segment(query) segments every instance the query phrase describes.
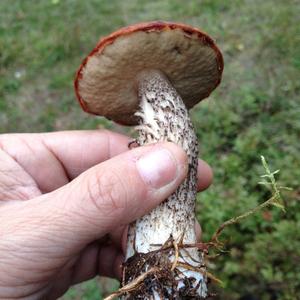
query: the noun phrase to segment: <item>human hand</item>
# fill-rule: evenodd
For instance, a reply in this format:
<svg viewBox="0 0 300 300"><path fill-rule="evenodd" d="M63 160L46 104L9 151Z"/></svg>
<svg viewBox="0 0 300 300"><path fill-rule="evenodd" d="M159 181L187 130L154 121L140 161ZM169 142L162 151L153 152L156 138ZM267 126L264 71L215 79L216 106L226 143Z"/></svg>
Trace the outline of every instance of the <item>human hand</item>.
<svg viewBox="0 0 300 300"><path fill-rule="evenodd" d="M0 299L55 299L62 295L71 285L90 279L97 275L120 277L120 266L122 262L124 245L126 234L126 225L148 212L171 194L186 176L187 168L186 156L180 148L170 142L137 148L128 151L128 137L106 131L74 131L42 134L16 134L0 135ZM197 189L202 190L209 186L212 178L211 170L205 162L199 161L200 178ZM195 228L200 231L198 224Z"/></svg>

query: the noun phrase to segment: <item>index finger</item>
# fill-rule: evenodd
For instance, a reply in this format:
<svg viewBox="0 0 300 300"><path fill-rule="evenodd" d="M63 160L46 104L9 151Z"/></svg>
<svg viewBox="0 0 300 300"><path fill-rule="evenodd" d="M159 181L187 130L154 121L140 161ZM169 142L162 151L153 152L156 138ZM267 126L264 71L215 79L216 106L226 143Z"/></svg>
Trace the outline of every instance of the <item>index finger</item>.
<svg viewBox="0 0 300 300"><path fill-rule="evenodd" d="M72 179L91 167L97 164L107 160L119 154L128 150L129 137L107 130L92 130L88 131L70 131L50 133L46 133L41 136L43 142L47 147L56 157L64 167L69 177Z"/></svg>
<svg viewBox="0 0 300 300"><path fill-rule="evenodd" d="M29 134L6 134L0 136L0 147L15 160L35 181L42 192L49 192L60 187L76 177L83 172L91 167L123 152L128 150L128 145L129 139L127 136L115 133L105 130L92 130L88 131L71 131L47 133Z"/></svg>

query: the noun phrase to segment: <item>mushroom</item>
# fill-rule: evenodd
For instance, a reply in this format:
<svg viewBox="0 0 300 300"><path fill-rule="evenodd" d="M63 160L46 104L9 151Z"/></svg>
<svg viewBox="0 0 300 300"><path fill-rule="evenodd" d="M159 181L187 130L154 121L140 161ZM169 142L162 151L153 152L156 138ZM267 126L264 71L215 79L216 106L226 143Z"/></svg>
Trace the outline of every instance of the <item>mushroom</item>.
<svg viewBox="0 0 300 300"><path fill-rule="evenodd" d="M152 212L131 224L128 233L126 260L123 273L124 299L203 299L207 297L206 271L203 252L196 247L195 216L196 185L198 148L196 136L187 111L210 94L220 83L223 69L223 56L212 39L204 32L184 24L155 21L154 22L142 23L123 28L100 40L97 45L80 66L75 81L75 92L84 111L103 116L125 125L135 125L138 133L137 141L140 146L161 141L171 141L181 146L187 152L189 169L187 177L174 193Z"/></svg>

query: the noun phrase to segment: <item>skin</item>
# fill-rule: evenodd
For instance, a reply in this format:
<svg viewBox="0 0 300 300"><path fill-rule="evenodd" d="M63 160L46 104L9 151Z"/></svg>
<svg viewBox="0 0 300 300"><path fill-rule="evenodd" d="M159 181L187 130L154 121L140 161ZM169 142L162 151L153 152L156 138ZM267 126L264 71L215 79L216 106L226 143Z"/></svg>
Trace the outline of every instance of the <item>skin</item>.
<svg viewBox="0 0 300 300"><path fill-rule="evenodd" d="M171 143L162 143L128 150L129 137L107 131L75 131L67 132L32 134L18 134L0 135L0 299L55 299L62 295L72 285L100 275L120 278L127 224L146 214L172 193L184 179L187 169L187 158L182 149ZM152 159L161 150L167 151L174 162L167 170L160 170L160 178L155 184L141 175L140 158L152 154ZM210 186L212 178L212 171L206 163L200 160L198 171L202 175L198 180L198 192ZM200 226L196 224L196 229L200 237Z"/></svg>

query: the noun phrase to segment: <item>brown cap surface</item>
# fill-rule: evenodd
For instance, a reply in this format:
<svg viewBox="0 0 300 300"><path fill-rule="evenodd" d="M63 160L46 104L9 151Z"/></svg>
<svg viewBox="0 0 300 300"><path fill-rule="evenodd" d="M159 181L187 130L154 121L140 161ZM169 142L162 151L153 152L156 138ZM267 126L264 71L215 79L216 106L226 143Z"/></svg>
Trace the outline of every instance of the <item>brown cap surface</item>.
<svg viewBox="0 0 300 300"><path fill-rule="evenodd" d="M75 81L75 89L77 97L83 109L90 113L104 116L118 122L129 125L136 124L136 119L134 115L138 107L136 77L138 73L146 69L157 69L164 73L181 96L188 108L192 107L212 92L220 82L223 69L223 60L222 55L212 39L206 34L195 28L184 24L155 21L155 22L142 23L123 28L100 40L98 44L80 66Z"/></svg>

